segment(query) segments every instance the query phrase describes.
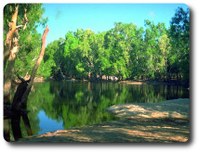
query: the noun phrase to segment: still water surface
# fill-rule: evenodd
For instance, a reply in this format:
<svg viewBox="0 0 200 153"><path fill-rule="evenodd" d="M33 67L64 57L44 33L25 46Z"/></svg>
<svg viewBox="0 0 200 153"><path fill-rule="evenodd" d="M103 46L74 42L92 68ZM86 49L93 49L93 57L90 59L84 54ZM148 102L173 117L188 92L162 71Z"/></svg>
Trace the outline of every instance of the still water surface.
<svg viewBox="0 0 200 153"><path fill-rule="evenodd" d="M72 81L64 81L62 82L51 82L35 83L32 91L29 97L28 104L29 116L31 124L34 134L41 134L47 132L63 129L67 129L73 127L79 127L99 123L106 121L112 120L114 118L105 111L110 106L115 104L136 103L155 103L170 99L183 98L189 98L189 93L188 89L180 86L164 85L152 85L148 84L138 85L131 85L116 83L108 82L110 83L96 83Z"/></svg>

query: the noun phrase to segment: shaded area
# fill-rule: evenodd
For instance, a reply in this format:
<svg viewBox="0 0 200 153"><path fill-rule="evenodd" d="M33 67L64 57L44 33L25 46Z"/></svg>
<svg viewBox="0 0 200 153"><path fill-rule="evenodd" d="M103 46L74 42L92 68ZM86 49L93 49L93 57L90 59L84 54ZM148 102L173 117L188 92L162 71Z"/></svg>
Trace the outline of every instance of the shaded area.
<svg viewBox="0 0 200 153"><path fill-rule="evenodd" d="M188 114L189 112L185 108L189 108L189 99L178 99L164 102L165 103L170 103L170 106L166 107L162 107L163 103L161 103L161 107L158 108L158 105L152 104L151 109L160 112L164 111L168 112L175 111L171 108L177 108L177 113L181 113L179 117L173 116L155 116L151 118L141 116L136 118L135 115L130 113L130 112L134 110L127 110L125 116L121 115L119 121L112 121L101 124L91 126L87 126L80 128L72 128L68 130L59 130L54 132L50 132L45 134L26 138L19 141L22 142L80 142L94 142L98 143L103 142L103 143L110 142L108 143L116 142L120 143L127 142L135 142L139 143L150 142L158 143L159 142L163 143L184 142L188 142L190 133L189 126L189 120L188 115L184 116L183 114ZM182 107L182 109L178 109L176 106ZM140 107L136 105L134 106Z"/></svg>
<svg viewBox="0 0 200 153"><path fill-rule="evenodd" d="M138 119L136 120L123 120L107 123L100 125L90 126L82 128L78 128L67 130L59 130L55 132L51 132L38 136L31 137L21 140L21 142L99 142L97 143L104 142L116 142L120 143L127 142L164 142L162 143L170 142L168 143L175 142L187 142L189 138L189 127L188 129L189 123L184 120L180 120L154 119Z"/></svg>

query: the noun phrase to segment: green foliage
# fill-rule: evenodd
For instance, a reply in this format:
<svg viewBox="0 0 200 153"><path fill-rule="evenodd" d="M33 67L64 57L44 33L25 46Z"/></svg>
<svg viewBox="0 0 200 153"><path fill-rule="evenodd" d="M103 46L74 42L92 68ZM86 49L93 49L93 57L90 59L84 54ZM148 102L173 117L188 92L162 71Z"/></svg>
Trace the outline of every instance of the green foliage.
<svg viewBox="0 0 200 153"><path fill-rule="evenodd" d="M179 7L171 21L170 27L168 30L163 23L154 24L154 23L148 20L145 21L145 28L138 27L132 23L115 23L113 28L105 32L95 33L89 29L78 29L74 32L71 31L66 33L65 38L61 38L48 44L44 58L38 71L38 75L47 78L52 77L58 80L69 78L97 80L103 78L109 79L113 76L117 77L120 80L130 79L143 80L165 80L176 79L189 81L189 49L190 45L189 40L189 10L186 11ZM22 22L23 14L23 9L27 7L27 15L30 22L29 22L26 30L20 32L20 50L15 63L16 72L23 74L30 71L36 59L40 49L40 36L36 31L36 27L40 24L45 24L46 20L42 18L43 10L40 4L20 4L19 22ZM4 19L4 31L8 30L7 22L5 19L11 15L14 8L14 4L8 4L4 9L5 18Z"/></svg>
<svg viewBox="0 0 200 153"><path fill-rule="evenodd" d="M182 79L189 81L189 61L190 41L190 18L189 9L187 10L181 9L183 8L178 8L174 16L171 21L171 25L169 30L170 42L172 47L171 48L170 54L169 57L169 67L168 71L171 75L171 77L175 77L174 76L179 79L181 78Z"/></svg>
<svg viewBox="0 0 200 153"><path fill-rule="evenodd" d="M99 79L106 75L108 80L112 76L116 76L119 80L123 79L162 80L176 79L181 80L189 80L188 73L189 75L189 12L179 8L172 19L170 29L167 29L163 23L154 24L154 23L148 20L145 21L145 30L131 23L129 24L120 23L115 23L115 27L107 31L96 34L90 30L79 29L75 32L68 32L63 43L65 47L57 46L59 51L59 60L63 64L62 68L57 62L56 67L60 67L60 69L67 78L88 79ZM47 49L51 47L50 43L47 48ZM175 77L177 75L180 77Z"/></svg>
<svg viewBox="0 0 200 153"><path fill-rule="evenodd" d="M40 24L44 26L46 24L47 20L46 18L42 18L42 13L43 15L44 9L42 8L42 4L7 4L4 8L4 39L5 41L6 34L8 31L8 22L10 22L13 13L16 5L19 5L18 17L17 20L17 25L22 25L24 16L24 12L25 8L27 10L26 14L28 19L28 23L26 28L24 31L23 29L19 30L19 37L20 35L19 42L19 46L20 46L15 63L14 68L16 72L23 76L28 72L30 73L39 53L41 45L41 36L37 31L36 29L39 24L40 26Z"/></svg>

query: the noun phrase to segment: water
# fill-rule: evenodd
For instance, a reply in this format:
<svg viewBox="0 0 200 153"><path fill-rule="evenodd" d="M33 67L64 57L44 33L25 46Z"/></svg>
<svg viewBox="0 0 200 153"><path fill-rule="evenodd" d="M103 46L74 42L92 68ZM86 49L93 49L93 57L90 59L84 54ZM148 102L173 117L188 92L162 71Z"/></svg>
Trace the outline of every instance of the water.
<svg viewBox="0 0 200 153"><path fill-rule="evenodd" d="M29 97L28 104L29 116L32 128L34 134L40 134L57 130L63 129L67 129L73 127L78 127L100 123L106 121L113 120L113 116L110 115L106 110L109 106L117 104L132 103L145 103L149 102L154 103L159 102L170 99L183 98L189 98L189 90L180 86L158 85L131 85L115 83L92 83L88 82L68 81L64 81L62 82L51 82L35 83L32 91Z"/></svg>

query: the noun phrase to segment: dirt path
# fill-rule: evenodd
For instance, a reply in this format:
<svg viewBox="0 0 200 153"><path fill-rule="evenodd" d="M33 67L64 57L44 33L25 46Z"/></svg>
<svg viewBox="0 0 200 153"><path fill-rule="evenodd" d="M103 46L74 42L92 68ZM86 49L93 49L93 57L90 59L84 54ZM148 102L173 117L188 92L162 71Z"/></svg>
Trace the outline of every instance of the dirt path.
<svg viewBox="0 0 200 153"><path fill-rule="evenodd" d="M42 135L34 136L25 138L20 140L20 142L73 142L71 143L90 142L97 143L104 142L102 143L111 142L109 143L116 142L118 143L127 142L143 143L147 142L160 143L187 142L189 139L190 134L189 121L189 99L179 99L175 100L171 100L160 103L154 104L150 103L142 104L132 104L118 105L108 108L108 111L112 113L120 119L116 121L107 122L103 124L90 126L79 128L75 128L67 130L59 130L54 132L50 132Z"/></svg>

